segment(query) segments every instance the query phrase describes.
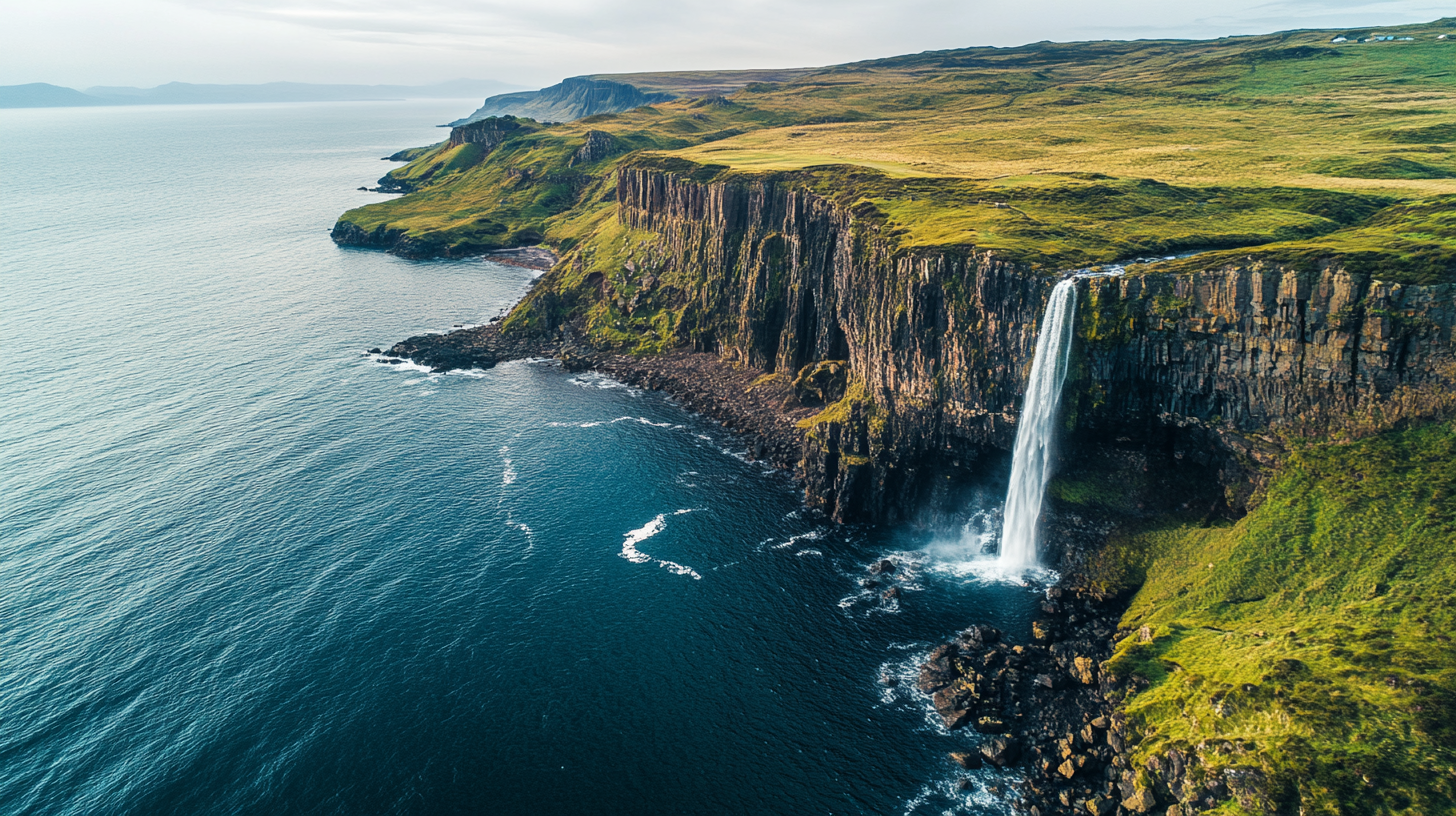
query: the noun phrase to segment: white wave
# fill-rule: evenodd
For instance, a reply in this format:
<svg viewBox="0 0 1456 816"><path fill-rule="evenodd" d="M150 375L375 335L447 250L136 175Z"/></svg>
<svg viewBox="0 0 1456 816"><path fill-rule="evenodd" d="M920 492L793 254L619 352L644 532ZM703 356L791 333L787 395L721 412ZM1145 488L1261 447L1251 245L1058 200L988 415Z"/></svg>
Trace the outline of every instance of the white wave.
<svg viewBox="0 0 1456 816"><path fill-rule="evenodd" d="M513 460L509 459L504 459L504 468L502 476L502 484L507 485L514 484L517 479L517 472L513 466Z"/></svg>
<svg viewBox="0 0 1456 816"><path fill-rule="evenodd" d="M679 575L689 575L696 580L701 580L701 575L691 568L670 561L662 560L658 560L659 565Z"/></svg>
<svg viewBox="0 0 1456 816"><path fill-rule="evenodd" d="M657 534L665 527L666 514L660 514L645 525L626 534L621 555L628 560L634 563L644 563L652 559L637 549L636 545Z"/></svg>
<svg viewBox="0 0 1456 816"><path fill-rule="evenodd" d="M386 359L395 359L393 358L386 358L381 355L373 358L378 366L394 370L415 372L428 374L432 373L432 369L409 360L405 360L401 362L385 362Z"/></svg>
<svg viewBox="0 0 1456 816"><path fill-rule="evenodd" d="M428 396L437 393L437 389L428 389L418 393L418 396Z"/></svg>
<svg viewBox="0 0 1456 816"><path fill-rule="evenodd" d="M800 551L795 555L799 556L824 556L821 550L811 548Z"/></svg>
<svg viewBox="0 0 1456 816"><path fill-rule="evenodd" d="M774 545L772 549L784 549L792 547L800 543L805 542L820 541L823 537L825 531L821 529L817 529L809 532L792 536L782 543Z"/></svg>
<svg viewBox="0 0 1456 816"><path fill-rule="evenodd" d="M568 382L581 387L605 390L629 388L625 384L604 375L591 373L571 377Z"/></svg>
<svg viewBox="0 0 1456 816"><path fill-rule="evenodd" d="M548 427L568 427L591 428L624 422L634 422L658 428L682 428L683 426L670 423L663 423L655 422L643 417L622 416L611 420L599 420L580 423L554 422L548 423Z"/></svg>
<svg viewBox="0 0 1456 816"><path fill-rule="evenodd" d="M660 514L642 527L628 532L625 536L620 556L634 563L645 563L654 561L660 566L680 575L689 575L696 580L701 580L701 575L693 569L678 563L661 559L655 559L639 550L636 545L662 532L665 527L668 514ZM680 509L670 515L680 515L693 512L693 509Z"/></svg>

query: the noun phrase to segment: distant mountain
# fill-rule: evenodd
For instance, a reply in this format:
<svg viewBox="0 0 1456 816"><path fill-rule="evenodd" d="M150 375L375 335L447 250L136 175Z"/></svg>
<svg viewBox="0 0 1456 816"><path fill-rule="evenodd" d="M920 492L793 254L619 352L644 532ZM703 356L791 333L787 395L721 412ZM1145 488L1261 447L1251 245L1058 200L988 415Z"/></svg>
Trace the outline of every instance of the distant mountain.
<svg viewBox="0 0 1456 816"><path fill-rule="evenodd" d="M0 108L159 104L205 104L346 101L363 101L410 98L468 98L514 90L520 87L496 81L460 79L431 85L418 86L396 85L337 85L282 82L251 85L194 84L175 82L152 88L101 86L89 88L84 92L43 83L15 86L0 86Z"/></svg>
<svg viewBox="0 0 1456 816"><path fill-rule="evenodd" d="M506 115L531 118L543 122L564 122L602 113L615 113L684 96L720 95L734 92L753 82L784 82L807 74L812 69L675 72L583 76L570 78L545 89L502 94L488 98L481 107L469 116L449 124L456 126L495 116Z"/></svg>
<svg viewBox="0 0 1456 816"><path fill-rule="evenodd" d="M102 100L72 89L43 83L32 83L22 85L0 86L0 108L22 108L92 106L106 103Z"/></svg>

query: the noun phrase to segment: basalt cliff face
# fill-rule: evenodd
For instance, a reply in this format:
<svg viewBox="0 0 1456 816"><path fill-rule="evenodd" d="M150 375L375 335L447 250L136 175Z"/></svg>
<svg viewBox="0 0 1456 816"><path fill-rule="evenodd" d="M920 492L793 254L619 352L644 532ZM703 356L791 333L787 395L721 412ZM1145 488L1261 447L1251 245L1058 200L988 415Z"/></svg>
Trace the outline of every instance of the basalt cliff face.
<svg viewBox="0 0 1456 816"><path fill-rule="evenodd" d="M614 304L623 313L667 306L680 311L679 337L732 362L793 377L824 361L849 361L845 396L808 422L802 467L809 502L840 520L892 520L923 501L936 473L969 468L1012 445L1018 408L1047 295L1060 274L1044 273L975 250L902 248L861 205L846 206L780 177L701 181L659 167L626 166L617 177L618 219L640 239L628 271L637 295ZM1451 340L1456 318L1451 287L1396 286L1331 268L1300 271L1254 263L1183 275L1137 274L1079 280L1077 338L1065 397L1067 426L1083 439L1130 440L1222 472L1228 509L1238 513L1253 488L1249 472L1277 452L1266 433L1273 427L1325 422L1358 409L1366 400L1439 381L1456 361Z"/></svg>

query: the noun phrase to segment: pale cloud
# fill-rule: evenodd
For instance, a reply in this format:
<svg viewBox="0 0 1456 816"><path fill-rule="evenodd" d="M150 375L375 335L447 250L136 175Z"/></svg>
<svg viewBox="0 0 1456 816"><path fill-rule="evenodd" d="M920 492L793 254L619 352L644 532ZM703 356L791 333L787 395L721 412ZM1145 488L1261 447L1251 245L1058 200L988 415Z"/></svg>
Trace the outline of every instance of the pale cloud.
<svg viewBox="0 0 1456 816"><path fill-rule="evenodd" d="M411 83L472 76L540 86L574 74L623 71L805 66L972 45L1014 45L1032 41L1152 37L1211 37L1294 28L1383 25L1430 20L1442 15L1443 6L1420 0L1193 0L1177 3L1155 0L1090 3L1080 0L903 0L891 3L878 0L537 0L527 3L461 0L137 0L52 0L9 9L0 37L0 85L41 80L79 87L94 84L157 84L168 81L219 82L303 81Z"/></svg>

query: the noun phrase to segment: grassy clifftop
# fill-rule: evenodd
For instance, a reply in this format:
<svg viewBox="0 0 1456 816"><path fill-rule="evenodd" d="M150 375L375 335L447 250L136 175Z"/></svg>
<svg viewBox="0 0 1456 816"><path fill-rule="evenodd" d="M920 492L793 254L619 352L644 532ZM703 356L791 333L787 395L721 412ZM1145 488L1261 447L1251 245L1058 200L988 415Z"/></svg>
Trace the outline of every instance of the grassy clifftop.
<svg viewBox="0 0 1456 816"><path fill-rule="evenodd" d="M349 212L341 220L369 232L380 228L408 236L416 253L467 253L542 239L566 250L590 238L611 214L611 175L623 157L648 155L741 173L811 178L840 197L868 201L905 246L973 246L1053 269L1183 249L1227 249L1179 266L1224 263L1230 253L1301 263L1335 259L1386 279L1431 282L1448 279L1456 259L1456 238L1444 215L1456 192L1456 40L1436 39L1456 26L1444 19L1427 25L1380 29L1379 35L1412 39L1359 43L1370 31L1303 31L1206 41L1105 42L963 49L772 75L786 81L753 83L727 98L713 95L713 74L632 75L637 86L701 90L705 95L552 126L529 125L490 154L470 145L436 148L391 175L418 192ZM592 132L610 137L608 154L585 163L577 153Z"/></svg>

